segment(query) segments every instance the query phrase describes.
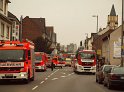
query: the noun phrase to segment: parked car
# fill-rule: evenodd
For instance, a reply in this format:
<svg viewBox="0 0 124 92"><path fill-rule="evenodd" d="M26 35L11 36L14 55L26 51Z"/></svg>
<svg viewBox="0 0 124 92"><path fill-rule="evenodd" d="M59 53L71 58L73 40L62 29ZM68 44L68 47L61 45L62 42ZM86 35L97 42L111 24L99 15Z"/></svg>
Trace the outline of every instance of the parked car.
<svg viewBox="0 0 124 92"><path fill-rule="evenodd" d="M107 73L108 69L109 70L114 66L116 65L104 65L102 66L97 70L96 75L96 82L101 83L103 83L104 78Z"/></svg>
<svg viewBox="0 0 124 92"><path fill-rule="evenodd" d="M105 86L109 87L107 88L110 89L114 86L124 86L124 67L113 67L112 69L108 71L108 73L105 77L103 83L104 83L104 87Z"/></svg>

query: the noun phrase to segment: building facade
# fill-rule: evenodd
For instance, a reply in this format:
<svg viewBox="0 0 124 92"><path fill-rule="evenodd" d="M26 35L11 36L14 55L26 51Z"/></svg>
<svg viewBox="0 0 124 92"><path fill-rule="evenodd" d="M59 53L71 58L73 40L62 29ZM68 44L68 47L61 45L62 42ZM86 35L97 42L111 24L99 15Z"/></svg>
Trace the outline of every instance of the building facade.
<svg viewBox="0 0 124 92"><path fill-rule="evenodd" d="M0 32L1 36L0 34L0 40L10 40L11 38L11 32L12 22L9 20L8 15L8 4L11 3L9 0L0 0Z"/></svg>
<svg viewBox="0 0 124 92"><path fill-rule="evenodd" d="M21 40L21 32L20 28L21 24L17 17L13 14L10 12L8 12L8 17L12 22L12 27L11 36L11 40L14 41Z"/></svg>

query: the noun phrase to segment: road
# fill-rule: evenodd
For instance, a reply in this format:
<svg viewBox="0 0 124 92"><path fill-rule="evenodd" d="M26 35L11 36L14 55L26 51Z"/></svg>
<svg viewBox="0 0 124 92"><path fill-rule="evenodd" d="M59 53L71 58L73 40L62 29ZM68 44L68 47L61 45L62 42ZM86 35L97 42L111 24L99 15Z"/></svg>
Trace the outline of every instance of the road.
<svg viewBox="0 0 124 92"><path fill-rule="evenodd" d="M20 81L14 81L10 82L8 81L4 83L0 83L0 92L124 92L124 89L119 90L118 88L112 89L114 90L109 90L105 87L102 85L96 83L95 80L95 75L87 74L76 74L71 70L73 69L69 67L65 67L62 69L54 69L54 71L52 71L49 69L45 72L36 72L36 74L35 81L31 82L28 84L21 83Z"/></svg>

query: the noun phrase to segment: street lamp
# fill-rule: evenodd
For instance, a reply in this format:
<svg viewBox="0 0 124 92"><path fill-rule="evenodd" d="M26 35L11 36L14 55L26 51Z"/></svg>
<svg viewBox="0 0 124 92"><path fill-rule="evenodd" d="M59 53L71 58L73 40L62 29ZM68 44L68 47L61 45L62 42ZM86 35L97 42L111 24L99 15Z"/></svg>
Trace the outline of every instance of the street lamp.
<svg viewBox="0 0 124 92"><path fill-rule="evenodd" d="M98 53L98 42L99 44L98 39L98 15L94 15L91 17L96 17L97 18L97 22L96 35L97 35L96 40L95 48L97 55L98 55L97 51Z"/></svg>
<svg viewBox="0 0 124 92"><path fill-rule="evenodd" d="M97 19L97 26L96 33L98 33L98 15L94 15L91 17L96 17Z"/></svg>
<svg viewBox="0 0 124 92"><path fill-rule="evenodd" d="M123 19L124 21L123 17L124 19L123 15L124 11L123 13L124 8L123 10L124 7L123 6L124 1L122 0L122 24L121 37L121 65L123 68L123 59L124 55L123 57L124 52L124 48L122 48L123 46L123 37L124 39L123 34L124 34L123 31L124 27L123 29Z"/></svg>
<svg viewBox="0 0 124 92"><path fill-rule="evenodd" d="M86 37L86 48L88 51L88 33L85 33Z"/></svg>

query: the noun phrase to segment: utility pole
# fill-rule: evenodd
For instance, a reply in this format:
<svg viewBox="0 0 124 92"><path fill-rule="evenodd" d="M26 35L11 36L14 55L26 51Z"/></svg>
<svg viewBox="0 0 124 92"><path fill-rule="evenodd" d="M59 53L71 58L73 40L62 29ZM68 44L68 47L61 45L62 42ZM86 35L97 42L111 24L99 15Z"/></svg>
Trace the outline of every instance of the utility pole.
<svg viewBox="0 0 124 92"><path fill-rule="evenodd" d="M19 38L21 42L22 40L22 24L23 16L21 14L20 20L20 24L21 22L20 27L20 33L19 31L20 35L19 33L20 36Z"/></svg>
<svg viewBox="0 0 124 92"><path fill-rule="evenodd" d="M88 51L88 33L84 33L86 34L86 48Z"/></svg>

